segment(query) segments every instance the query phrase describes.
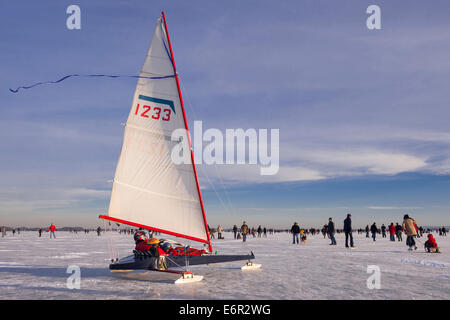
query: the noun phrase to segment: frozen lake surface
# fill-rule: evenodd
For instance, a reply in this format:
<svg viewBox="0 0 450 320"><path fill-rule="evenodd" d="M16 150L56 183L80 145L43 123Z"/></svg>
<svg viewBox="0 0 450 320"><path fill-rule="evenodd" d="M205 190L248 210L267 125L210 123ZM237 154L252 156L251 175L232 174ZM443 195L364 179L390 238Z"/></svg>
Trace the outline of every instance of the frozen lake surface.
<svg viewBox="0 0 450 320"><path fill-rule="evenodd" d="M0 238L0 299L276 299L281 300L296 299L450 299L450 237L441 237L434 234L443 254L425 253L423 247L424 237L417 240L418 251L408 252L405 242L392 242L387 238L378 237L376 243L362 235L354 234L356 250L349 250L344 247L344 235L336 235L338 246L329 246L329 240L320 235L309 236L306 245L293 245L290 233L279 233L263 238L248 237L247 243L233 239L232 233L224 233L225 240L213 240L214 250L221 254L233 254L254 252L256 258L255 262L263 264L261 270L243 272L239 269L245 262L221 264L213 266L197 266L190 269L196 274L204 276L204 280L198 283L176 285L168 281L125 279L111 274L108 269L109 259L108 239L112 240L121 257L129 255L134 247L132 236L113 232L103 233L99 238L92 230L89 234L80 233L56 232L57 239L50 239L47 232L39 239L37 232L23 232L13 237L11 232L4 238ZM72 265L79 266L81 271L81 289L68 289L67 278L71 276L66 269ZM367 280L373 273L366 273L369 265L378 265L381 271L380 289L368 289Z"/></svg>

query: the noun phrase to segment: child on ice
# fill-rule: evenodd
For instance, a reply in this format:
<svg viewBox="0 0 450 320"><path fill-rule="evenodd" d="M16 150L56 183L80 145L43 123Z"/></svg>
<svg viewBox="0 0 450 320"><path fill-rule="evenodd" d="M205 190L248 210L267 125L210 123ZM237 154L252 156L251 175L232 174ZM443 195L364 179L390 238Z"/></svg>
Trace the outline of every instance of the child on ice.
<svg viewBox="0 0 450 320"><path fill-rule="evenodd" d="M437 245L437 243L432 234L430 234L432 233L428 234L428 239L425 243L424 245L425 249L429 252L433 252L440 253L439 248Z"/></svg>

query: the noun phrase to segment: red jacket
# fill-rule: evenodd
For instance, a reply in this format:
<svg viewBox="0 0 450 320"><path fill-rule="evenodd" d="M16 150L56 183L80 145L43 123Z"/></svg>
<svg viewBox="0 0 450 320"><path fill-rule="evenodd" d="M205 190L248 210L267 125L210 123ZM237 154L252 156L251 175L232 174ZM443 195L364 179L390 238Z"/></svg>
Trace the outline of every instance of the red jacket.
<svg viewBox="0 0 450 320"><path fill-rule="evenodd" d="M428 235L428 239L425 243L430 245L431 248L435 248L437 247L437 243L432 234L430 234Z"/></svg>
<svg viewBox="0 0 450 320"><path fill-rule="evenodd" d="M53 225L51 225L48 230L52 232L55 232L56 231L56 227Z"/></svg>
<svg viewBox="0 0 450 320"><path fill-rule="evenodd" d="M141 241L137 243L135 249L139 251L146 252L144 251L149 251L152 246L145 241ZM159 247L157 248L160 255L166 255L166 253Z"/></svg>
<svg viewBox="0 0 450 320"><path fill-rule="evenodd" d="M390 232L391 233L389 234L394 236L395 235L395 231L396 231L395 225L389 225L389 228L388 228Z"/></svg>

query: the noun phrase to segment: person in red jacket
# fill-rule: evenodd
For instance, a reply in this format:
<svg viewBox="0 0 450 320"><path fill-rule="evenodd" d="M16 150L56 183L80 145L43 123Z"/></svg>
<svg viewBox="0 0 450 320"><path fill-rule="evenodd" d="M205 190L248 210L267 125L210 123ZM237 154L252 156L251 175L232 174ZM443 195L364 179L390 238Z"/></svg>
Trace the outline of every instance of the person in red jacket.
<svg viewBox="0 0 450 320"><path fill-rule="evenodd" d="M428 235L428 239L425 243L424 245L425 249L429 252L433 251L434 252L439 253L439 248L436 241L431 233L429 234Z"/></svg>
<svg viewBox="0 0 450 320"><path fill-rule="evenodd" d="M149 251L152 256L158 258L162 255L166 255L166 254L163 249L162 250L159 246L159 240L155 238L151 238L149 241L145 236L146 235L143 235L137 239L136 245L135 249L143 252Z"/></svg>
<svg viewBox="0 0 450 320"><path fill-rule="evenodd" d="M391 222L391 223L388 228L388 229L390 233L390 241L395 241L395 237L396 229L395 225Z"/></svg>
<svg viewBox="0 0 450 320"><path fill-rule="evenodd" d="M49 232L50 230L50 238L51 240L52 236L56 239L55 233L56 229L55 225L52 222L51 225L48 230Z"/></svg>

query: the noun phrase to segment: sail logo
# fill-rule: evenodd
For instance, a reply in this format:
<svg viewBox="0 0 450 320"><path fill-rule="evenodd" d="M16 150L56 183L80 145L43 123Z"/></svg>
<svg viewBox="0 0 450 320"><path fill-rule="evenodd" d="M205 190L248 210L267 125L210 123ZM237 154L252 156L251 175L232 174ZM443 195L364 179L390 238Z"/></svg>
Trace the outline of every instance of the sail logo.
<svg viewBox="0 0 450 320"><path fill-rule="evenodd" d="M134 115L139 117L165 121L167 122L171 120L172 111L174 115L176 114L174 105L173 101L141 95L139 95L137 99L145 101L142 103L137 103L134 109ZM148 102L156 103L158 105L151 104L151 106ZM159 105L164 105L168 107L162 107Z"/></svg>
<svg viewBox="0 0 450 320"><path fill-rule="evenodd" d="M261 129L257 130L252 128L244 130L240 128L236 129L226 129L224 134L218 129L208 129L203 132L202 121L194 121L193 141L192 150L196 164L200 164L204 163L210 165L216 164L259 165L260 175L274 175L278 173L279 169L279 129L270 129L270 137L267 129ZM175 143L172 149L171 158L175 165L186 164L192 164L191 155L188 137L189 133L184 129L177 129L172 132L171 139ZM203 142L209 143L203 148Z"/></svg>

